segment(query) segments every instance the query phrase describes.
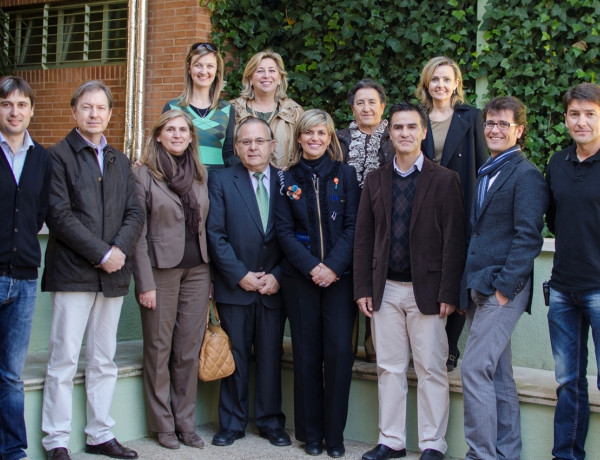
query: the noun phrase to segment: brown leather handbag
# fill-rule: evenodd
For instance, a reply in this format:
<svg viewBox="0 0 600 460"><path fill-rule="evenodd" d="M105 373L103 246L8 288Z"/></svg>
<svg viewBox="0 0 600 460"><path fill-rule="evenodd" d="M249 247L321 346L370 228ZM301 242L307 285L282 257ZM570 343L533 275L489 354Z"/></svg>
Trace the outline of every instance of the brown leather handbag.
<svg viewBox="0 0 600 460"><path fill-rule="evenodd" d="M213 299L209 299L207 318L207 324L199 356L199 362L198 375L200 380L205 381L212 381L224 378L231 375L235 370L235 364L231 349L231 344L228 336L225 331L221 328L219 315L215 303ZM211 320L211 306L214 313L215 325Z"/></svg>

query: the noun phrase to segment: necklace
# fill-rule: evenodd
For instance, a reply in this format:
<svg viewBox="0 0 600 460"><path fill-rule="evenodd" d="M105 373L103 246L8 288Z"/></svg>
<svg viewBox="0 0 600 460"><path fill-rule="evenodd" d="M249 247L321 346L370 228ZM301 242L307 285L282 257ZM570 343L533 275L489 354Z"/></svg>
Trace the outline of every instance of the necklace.
<svg viewBox="0 0 600 460"><path fill-rule="evenodd" d="M201 109L190 104L190 106L197 115L201 118L205 118L208 114L210 112L211 108L210 106L204 109Z"/></svg>
<svg viewBox="0 0 600 460"><path fill-rule="evenodd" d="M254 117L259 118L263 120L268 124L272 121L274 117L278 112L278 104L276 104L274 110L271 112L259 112L255 111L253 107L248 103L247 104L247 108Z"/></svg>

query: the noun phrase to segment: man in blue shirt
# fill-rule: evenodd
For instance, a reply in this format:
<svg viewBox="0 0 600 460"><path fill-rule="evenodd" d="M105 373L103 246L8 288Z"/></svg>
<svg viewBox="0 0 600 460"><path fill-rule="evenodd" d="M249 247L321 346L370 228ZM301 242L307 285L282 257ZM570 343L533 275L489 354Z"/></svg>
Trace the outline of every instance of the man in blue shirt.
<svg viewBox="0 0 600 460"><path fill-rule="evenodd" d="M26 458L27 441L24 414L24 395L21 374L24 367L31 329L36 300L38 270L41 260L41 253L37 235L43 224L48 204L48 191L51 168L50 156L42 146L32 140L27 130L34 112L34 98L32 89L26 81L18 77L7 76L0 80L0 188L0 206L0 243L0 399L2 408L0 412L0 458L10 460Z"/></svg>
<svg viewBox="0 0 600 460"><path fill-rule="evenodd" d="M588 383L586 374L588 354L587 345L590 326L594 340L597 362L600 368L600 246L598 240L598 230L600 226L600 85L584 83L571 88L564 96L564 109L565 123L575 144L554 154L549 161L546 172L546 179L550 189L550 205L546 216L548 227L556 236L556 249L550 285L550 306L548 317L551 344L556 366L555 375L559 384L554 423L554 447L552 453L557 459L585 459L584 447L589 421Z"/></svg>

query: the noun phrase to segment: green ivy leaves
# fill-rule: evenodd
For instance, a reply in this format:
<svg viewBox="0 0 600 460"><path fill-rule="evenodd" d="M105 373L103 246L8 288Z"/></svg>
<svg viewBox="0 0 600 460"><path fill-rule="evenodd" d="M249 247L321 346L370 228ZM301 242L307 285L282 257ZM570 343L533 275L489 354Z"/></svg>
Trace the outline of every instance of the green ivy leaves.
<svg viewBox="0 0 600 460"><path fill-rule="evenodd" d="M237 97L241 88L241 76L248 57L269 46L282 55L288 71L289 95L306 108L319 107L331 113L338 127L346 126L352 117L346 100L348 89L361 78L370 77L382 83L386 89L389 104L405 99L412 99L423 65L433 56L446 55L455 59L462 69L467 99L475 103L475 80L479 77L488 81L486 99L499 95L512 95L524 101L529 111L529 137L526 150L530 158L543 170L551 153L569 144L570 140L563 123L561 97L568 88L582 81L596 82L599 67L600 39L598 22L600 3L596 0L488 0L480 25L477 20L477 2L473 0L398 0L393 2L380 0L308 0L301 2L290 0L212 0L207 3L212 12L213 39L230 57L227 63L227 97ZM477 48L477 30L482 34Z"/></svg>

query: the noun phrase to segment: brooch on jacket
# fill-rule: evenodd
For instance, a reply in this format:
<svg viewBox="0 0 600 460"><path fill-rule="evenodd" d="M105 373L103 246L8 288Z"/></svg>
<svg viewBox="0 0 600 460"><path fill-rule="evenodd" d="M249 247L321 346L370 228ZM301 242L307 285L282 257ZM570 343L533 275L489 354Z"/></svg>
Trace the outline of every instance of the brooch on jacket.
<svg viewBox="0 0 600 460"><path fill-rule="evenodd" d="M286 192L288 197L293 200L297 200L301 197L302 192L301 188L296 185L292 185L288 187L287 192Z"/></svg>

